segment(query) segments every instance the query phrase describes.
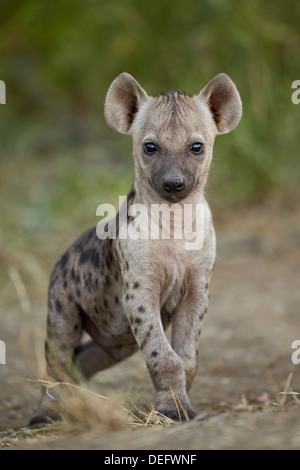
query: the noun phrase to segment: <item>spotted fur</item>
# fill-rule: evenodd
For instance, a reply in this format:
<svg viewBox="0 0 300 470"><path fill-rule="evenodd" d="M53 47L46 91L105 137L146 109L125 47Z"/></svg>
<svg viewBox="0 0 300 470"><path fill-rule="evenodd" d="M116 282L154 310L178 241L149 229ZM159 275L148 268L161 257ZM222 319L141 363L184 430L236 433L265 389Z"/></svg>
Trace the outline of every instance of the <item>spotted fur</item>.
<svg viewBox="0 0 300 470"><path fill-rule="evenodd" d="M186 240L122 239L118 236L123 221L117 216L117 236L116 240L98 239L95 228L86 232L63 254L53 270L49 287L46 355L49 373L58 381L87 378L129 356L139 348L143 355L156 391L156 409L171 418L179 419L171 389L191 419L194 415L187 393L192 384L197 368L198 339L208 303L208 289L215 258L215 234L210 210L204 196L204 189L212 156L212 149L215 135L231 131L239 122L241 115L241 102L234 84L225 74L218 75L197 96L189 96L179 91L171 91L151 98L130 75L123 73L112 84L106 97L105 116L108 124L115 130L132 135L135 167L135 181L128 197L128 205L139 203L147 207L150 214L151 204L168 204L177 203L180 208L185 204L205 204L204 245L201 250L191 251L185 249ZM44 398L30 424L34 424L53 416L49 403L49 394L44 394ZM171 175L180 175L186 184L182 190L169 192L162 183ZM144 151L144 142L155 142L157 154L149 156ZM195 142L203 143L203 151L199 156L191 153L191 145ZM171 344L166 340L165 329L172 324ZM84 331L92 338L86 343L80 342ZM126 222L134 222L134 216L128 215Z"/></svg>

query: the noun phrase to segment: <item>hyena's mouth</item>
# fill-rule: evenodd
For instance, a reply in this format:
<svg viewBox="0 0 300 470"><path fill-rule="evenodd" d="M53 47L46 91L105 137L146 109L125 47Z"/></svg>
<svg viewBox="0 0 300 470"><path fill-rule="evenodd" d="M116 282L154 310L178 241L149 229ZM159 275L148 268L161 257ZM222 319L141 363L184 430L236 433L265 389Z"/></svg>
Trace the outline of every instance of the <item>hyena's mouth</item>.
<svg viewBox="0 0 300 470"><path fill-rule="evenodd" d="M194 181L187 181L183 178L176 180L176 175L173 181L163 179L161 182L161 179L152 178L152 180L149 180L151 186L161 198L167 201L172 203L176 203L181 201L187 197L193 190L195 185L194 186Z"/></svg>
<svg viewBox="0 0 300 470"><path fill-rule="evenodd" d="M186 198L190 193L185 191L183 192L178 193L174 192L160 192L159 195L168 202L175 203L179 202Z"/></svg>

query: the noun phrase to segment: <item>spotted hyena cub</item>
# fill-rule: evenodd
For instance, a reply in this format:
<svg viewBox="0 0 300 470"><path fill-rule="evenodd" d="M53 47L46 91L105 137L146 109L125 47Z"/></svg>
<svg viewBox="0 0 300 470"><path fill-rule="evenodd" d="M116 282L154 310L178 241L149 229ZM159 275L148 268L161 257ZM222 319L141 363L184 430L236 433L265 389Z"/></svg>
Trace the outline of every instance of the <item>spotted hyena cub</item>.
<svg viewBox="0 0 300 470"><path fill-rule="evenodd" d="M61 257L53 271L49 291L46 354L49 374L57 381L71 380L78 381L115 364L140 349L149 371L156 393L156 410L173 419L195 417L187 394L192 384L197 368L198 339L208 303L208 289L215 258L215 236L211 212L203 194L210 165L215 135L229 132L238 125L242 112L241 100L234 84L226 74L220 74L210 81L198 95L190 96L179 91L170 91L151 98L131 75L122 72L113 82L109 89L105 105L105 115L108 125L118 132L132 134L135 177L128 199L124 217L119 214L108 224L103 223L81 235ZM59 397L48 389L30 424L49 420L55 417L52 405ZM163 229L160 217L153 217L152 207L169 210L170 237L149 236L148 227ZM202 208L202 217L197 221L197 210L189 211L189 217L182 216L180 224L182 236L175 236L175 220L187 207ZM191 242L190 234L184 230L188 224L202 232L201 244L187 249L187 242ZM134 224L138 218L139 236L124 236L129 224ZM170 323L172 327L171 345L163 333ZM90 341L81 343L83 331L88 333ZM179 415L173 396L177 397L181 405Z"/></svg>

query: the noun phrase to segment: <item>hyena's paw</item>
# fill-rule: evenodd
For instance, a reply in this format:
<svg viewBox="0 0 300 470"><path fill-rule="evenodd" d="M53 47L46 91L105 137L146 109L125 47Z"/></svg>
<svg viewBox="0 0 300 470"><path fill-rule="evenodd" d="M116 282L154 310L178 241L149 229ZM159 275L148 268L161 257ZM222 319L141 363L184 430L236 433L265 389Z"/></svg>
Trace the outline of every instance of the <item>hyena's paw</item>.
<svg viewBox="0 0 300 470"><path fill-rule="evenodd" d="M55 422L61 421L62 419L60 415L54 412L50 412L52 413L44 414L36 414L32 417L27 426L28 428L39 427L51 424Z"/></svg>
<svg viewBox="0 0 300 470"><path fill-rule="evenodd" d="M158 408L157 411L161 414L173 420L174 421L183 421L181 422L193 420L196 416L194 412L191 408L182 410L183 409L178 408L170 409L166 409L162 407L163 408Z"/></svg>
<svg viewBox="0 0 300 470"><path fill-rule="evenodd" d="M59 397L58 393L54 390L44 386L43 391L42 399L37 409L33 415L27 427L32 427L43 426L48 424L52 424L54 422L61 421L61 417L58 413Z"/></svg>

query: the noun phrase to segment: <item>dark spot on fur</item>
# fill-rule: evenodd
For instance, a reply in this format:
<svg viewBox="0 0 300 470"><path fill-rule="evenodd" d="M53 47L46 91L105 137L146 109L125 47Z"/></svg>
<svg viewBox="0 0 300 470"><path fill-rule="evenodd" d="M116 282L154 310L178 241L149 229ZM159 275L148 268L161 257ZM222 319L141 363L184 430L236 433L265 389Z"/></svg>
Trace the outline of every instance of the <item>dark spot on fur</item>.
<svg viewBox="0 0 300 470"><path fill-rule="evenodd" d="M79 289L76 289L76 293L77 297L81 297L81 293Z"/></svg>
<svg viewBox="0 0 300 470"><path fill-rule="evenodd" d="M96 268L99 268L100 264L100 259L99 254L96 248L89 248L91 249L83 250L81 253L79 261L79 264L83 264L89 262Z"/></svg>
<svg viewBox="0 0 300 470"><path fill-rule="evenodd" d="M116 295L115 297L115 303L118 304L119 304L119 299Z"/></svg>
<svg viewBox="0 0 300 470"><path fill-rule="evenodd" d="M134 198L136 193L134 187L132 187L127 197L127 200L130 204Z"/></svg>
<svg viewBox="0 0 300 470"><path fill-rule="evenodd" d="M133 288L136 289L140 287L140 284L137 282L136 281L133 285Z"/></svg>
<svg viewBox="0 0 300 470"><path fill-rule="evenodd" d="M108 303L106 299L104 299L104 307L107 308L108 308Z"/></svg>
<svg viewBox="0 0 300 470"><path fill-rule="evenodd" d="M65 280L63 284L63 285L66 290L67 286L67 281Z"/></svg>
<svg viewBox="0 0 300 470"><path fill-rule="evenodd" d="M138 330L137 326L136 328L135 326L133 332L134 330L134 334L137 334Z"/></svg>
<svg viewBox="0 0 300 470"><path fill-rule="evenodd" d="M71 294L69 294L68 297L69 302L72 302L73 300L73 298Z"/></svg>
<svg viewBox="0 0 300 470"><path fill-rule="evenodd" d="M157 351L155 351L155 350L151 352L151 357L157 357L158 354Z"/></svg>
<svg viewBox="0 0 300 470"><path fill-rule="evenodd" d="M69 257L69 253L67 252L61 257L60 262L61 268L64 269L68 261Z"/></svg>
<svg viewBox="0 0 300 470"><path fill-rule="evenodd" d="M74 327L75 332L77 329L78 331L79 325L79 324L75 324Z"/></svg>
<svg viewBox="0 0 300 470"><path fill-rule="evenodd" d="M78 253L82 252L83 249L82 244L83 243L79 242L75 245L74 252L80 252Z"/></svg>
<svg viewBox="0 0 300 470"><path fill-rule="evenodd" d="M134 321L135 321L136 324L140 324L141 322L141 318L140 317L136 317Z"/></svg>
<svg viewBox="0 0 300 470"><path fill-rule="evenodd" d="M151 335L150 330L150 328L149 328L143 341L141 345L141 349L143 349L146 344L148 340Z"/></svg>
<svg viewBox="0 0 300 470"><path fill-rule="evenodd" d="M209 285L207 284L209 283L206 283L205 288L207 290Z"/></svg>
<svg viewBox="0 0 300 470"><path fill-rule="evenodd" d="M145 311L144 305L143 307L142 305L138 307L138 311L141 313L144 313Z"/></svg>
<svg viewBox="0 0 300 470"><path fill-rule="evenodd" d="M75 279L75 272L73 267L71 270L71 277L74 281Z"/></svg>
<svg viewBox="0 0 300 470"><path fill-rule="evenodd" d="M67 274L67 269L64 269L63 274L63 278L66 278Z"/></svg>
<svg viewBox="0 0 300 470"><path fill-rule="evenodd" d="M110 267L111 262L110 259L110 258L108 254L105 256L105 263L108 270Z"/></svg>
<svg viewBox="0 0 300 470"><path fill-rule="evenodd" d="M55 301L55 306L57 313L61 313L62 307L62 306L61 302L57 299Z"/></svg>
<svg viewBox="0 0 300 470"><path fill-rule="evenodd" d="M129 295L127 293L125 299L127 302L129 299Z"/></svg>
<svg viewBox="0 0 300 470"><path fill-rule="evenodd" d="M57 276L52 276L50 282L50 283L49 289L53 289L52 288L55 284L58 278Z"/></svg>
<svg viewBox="0 0 300 470"><path fill-rule="evenodd" d="M95 229L94 228L90 229L87 233L87 234L85 242L88 243L92 237L95 233Z"/></svg>
<svg viewBox="0 0 300 470"><path fill-rule="evenodd" d="M127 218L127 222L128 224L134 221L135 219L135 217L131 215L130 217L128 214Z"/></svg>
<svg viewBox="0 0 300 470"><path fill-rule="evenodd" d="M111 281L109 276L107 274L105 277L105 285L104 283L105 287L107 287L111 285Z"/></svg>

